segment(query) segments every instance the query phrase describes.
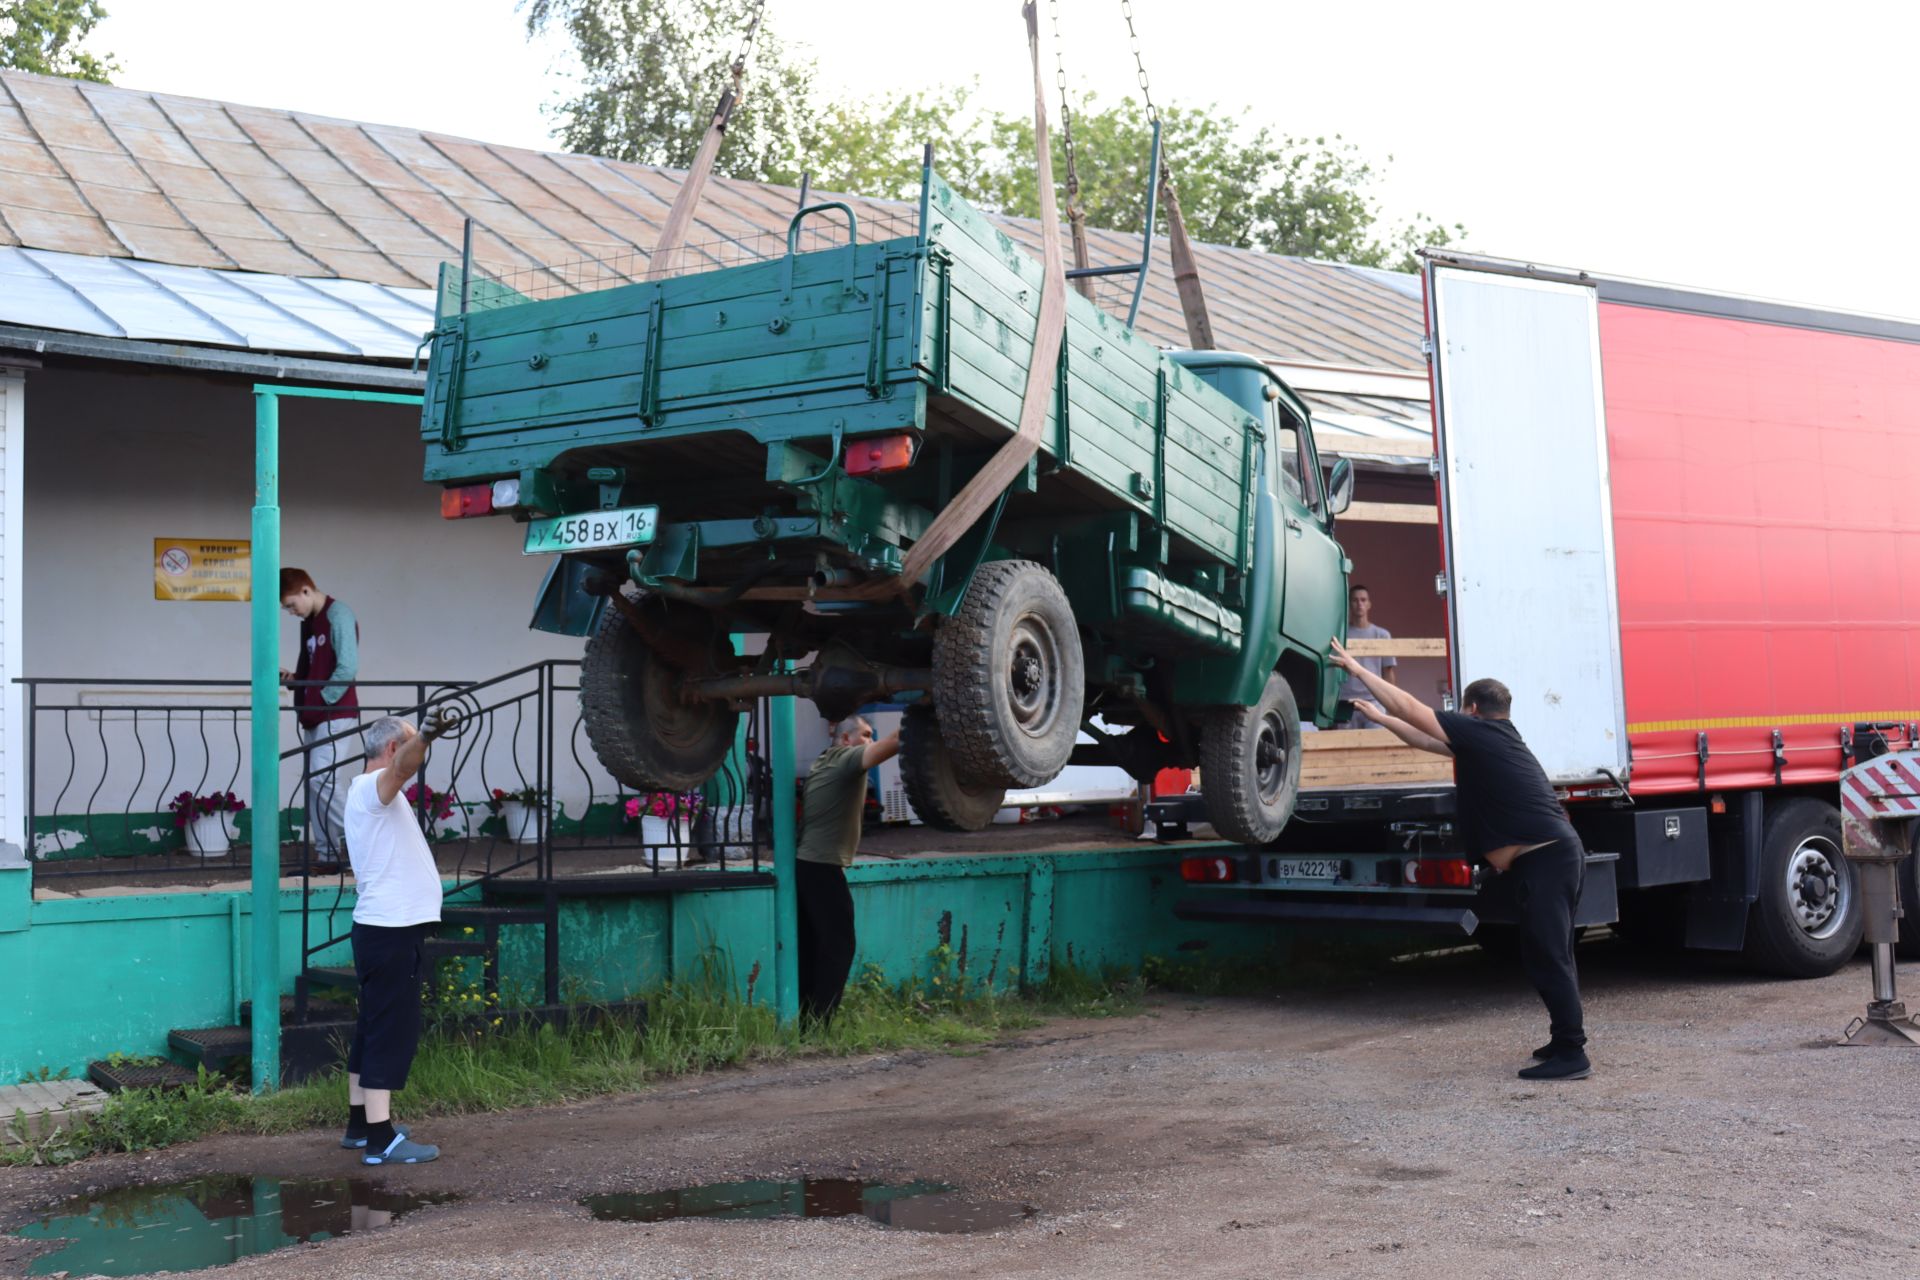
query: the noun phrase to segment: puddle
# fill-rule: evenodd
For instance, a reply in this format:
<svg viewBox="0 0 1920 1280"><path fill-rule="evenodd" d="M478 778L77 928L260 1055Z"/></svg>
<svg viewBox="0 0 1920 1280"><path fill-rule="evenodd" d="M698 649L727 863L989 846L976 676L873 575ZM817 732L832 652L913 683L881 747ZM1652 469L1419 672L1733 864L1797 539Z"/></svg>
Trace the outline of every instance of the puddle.
<svg viewBox="0 0 1920 1280"><path fill-rule="evenodd" d="M33 1260L28 1275L124 1276L205 1269L301 1243L380 1228L416 1208L459 1198L389 1191L378 1183L357 1178L285 1180L262 1176L220 1175L187 1181L129 1187L70 1199L44 1217L11 1233L21 1239L67 1242L63 1247Z"/></svg>
<svg viewBox="0 0 1920 1280"><path fill-rule="evenodd" d="M947 1185L927 1182L884 1183L847 1179L796 1179L731 1182L657 1192L590 1196L579 1201L599 1220L655 1222L679 1218L714 1218L731 1219L863 1217L895 1229L948 1233L990 1232L1017 1225L1035 1214L1033 1207L1016 1202L974 1199Z"/></svg>

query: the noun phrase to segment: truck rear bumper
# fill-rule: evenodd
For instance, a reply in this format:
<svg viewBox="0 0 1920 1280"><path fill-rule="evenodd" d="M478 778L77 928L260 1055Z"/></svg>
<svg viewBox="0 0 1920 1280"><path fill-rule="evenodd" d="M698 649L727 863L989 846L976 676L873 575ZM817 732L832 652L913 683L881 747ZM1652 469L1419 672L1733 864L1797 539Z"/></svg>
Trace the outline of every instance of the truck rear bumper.
<svg viewBox="0 0 1920 1280"><path fill-rule="evenodd" d="M1471 936L1480 923L1472 906L1401 903L1362 904L1293 899L1216 898L1209 896L1183 900L1174 905L1175 916L1184 920L1328 925L1346 928L1371 925L1396 928L1419 928Z"/></svg>

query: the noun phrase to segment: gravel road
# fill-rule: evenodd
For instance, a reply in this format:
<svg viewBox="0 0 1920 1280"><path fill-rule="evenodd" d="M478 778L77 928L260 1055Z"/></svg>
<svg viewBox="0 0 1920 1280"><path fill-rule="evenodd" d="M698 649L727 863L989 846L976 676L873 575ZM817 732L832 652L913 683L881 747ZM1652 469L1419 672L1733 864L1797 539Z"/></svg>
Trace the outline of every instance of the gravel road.
<svg viewBox="0 0 1920 1280"><path fill-rule="evenodd" d="M1516 976L1473 954L1421 961L1351 985L1247 1000L1157 998L1136 1018L1055 1022L979 1054L885 1056L720 1074L584 1105L422 1125L450 1154L436 1165L391 1173L387 1181L464 1194L462 1204L424 1210L390 1229L244 1261L210 1274L283 1278L664 1277L1358 1276L1759 1278L1798 1275L1920 1276L1920 1160L1914 1150L1920 1053L1827 1047L1867 996L1863 967L1811 983L1762 982L1715 963L1647 959L1605 940L1581 948L1597 1072L1588 1082L1534 1087L1512 1075L1544 1033L1540 1007ZM993 1235L935 1235L881 1228L862 1219L597 1223L574 1203L580 1195L797 1175L941 1180L976 1196L1031 1204L1035 1216ZM0 1220L13 1225L75 1190L218 1171L333 1176L350 1167L327 1135L215 1140L170 1152L5 1175ZM28 1254L0 1241L0 1272L19 1273Z"/></svg>

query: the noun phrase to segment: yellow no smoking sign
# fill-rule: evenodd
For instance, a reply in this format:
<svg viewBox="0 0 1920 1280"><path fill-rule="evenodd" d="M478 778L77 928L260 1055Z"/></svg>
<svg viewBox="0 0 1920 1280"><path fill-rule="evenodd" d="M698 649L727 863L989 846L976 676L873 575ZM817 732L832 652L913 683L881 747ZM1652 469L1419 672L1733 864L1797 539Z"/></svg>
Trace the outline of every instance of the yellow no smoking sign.
<svg viewBox="0 0 1920 1280"><path fill-rule="evenodd" d="M251 600L251 556L249 540L216 540L174 537L154 539L154 599L164 601L210 601L243 602Z"/></svg>

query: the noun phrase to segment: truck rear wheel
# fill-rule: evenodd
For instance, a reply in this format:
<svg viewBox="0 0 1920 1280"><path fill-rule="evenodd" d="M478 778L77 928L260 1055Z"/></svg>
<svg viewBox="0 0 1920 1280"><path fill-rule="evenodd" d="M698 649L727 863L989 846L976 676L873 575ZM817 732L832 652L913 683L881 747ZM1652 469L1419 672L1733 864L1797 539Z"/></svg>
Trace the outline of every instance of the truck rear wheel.
<svg viewBox="0 0 1920 1280"><path fill-rule="evenodd" d="M964 781L955 770L953 757L941 723L931 706L913 705L902 716L900 761L901 777L910 804L923 823L935 829L956 832L980 830L989 825L1004 802L1004 788Z"/></svg>
<svg viewBox="0 0 1920 1280"><path fill-rule="evenodd" d="M1819 977L1832 973L1853 956L1861 942L1864 925L1854 871L1842 853L1841 817L1837 808L1821 801L1801 797L1781 804L1766 820L1761 853L1759 893L1750 910L1744 957L1754 968L1788 977Z"/></svg>
<svg viewBox="0 0 1920 1280"><path fill-rule="evenodd" d="M1278 673L1270 674L1259 702L1252 707L1225 707L1208 710L1202 723L1199 743L1201 786L1211 823L1222 838L1248 844L1262 845L1277 838L1292 814L1299 789L1301 761L1299 715L1292 689Z"/></svg>
<svg viewBox="0 0 1920 1280"><path fill-rule="evenodd" d="M682 673L655 654L618 608L608 608L597 631L587 641L580 673L580 700L587 736L599 761L620 785L642 791L687 791L714 775L734 745L738 713L722 701L683 701L675 686Z"/></svg>
<svg viewBox="0 0 1920 1280"><path fill-rule="evenodd" d="M1019 788L1039 786L1053 779L1069 761L1080 727L1084 697L1084 656L1071 606L1053 574L1036 562L1009 560L984 564L976 571L958 612L941 623L934 644L935 699L952 757L962 775L982 785Z"/></svg>

